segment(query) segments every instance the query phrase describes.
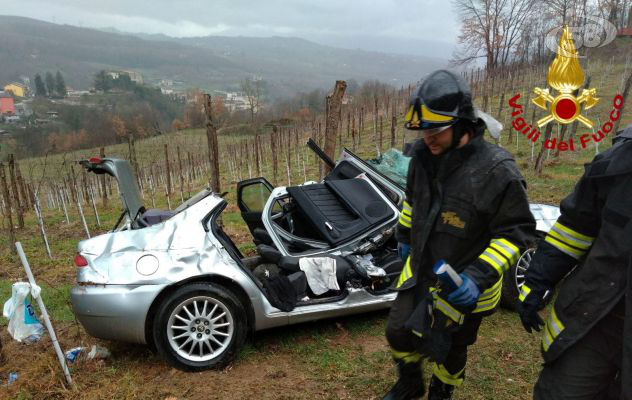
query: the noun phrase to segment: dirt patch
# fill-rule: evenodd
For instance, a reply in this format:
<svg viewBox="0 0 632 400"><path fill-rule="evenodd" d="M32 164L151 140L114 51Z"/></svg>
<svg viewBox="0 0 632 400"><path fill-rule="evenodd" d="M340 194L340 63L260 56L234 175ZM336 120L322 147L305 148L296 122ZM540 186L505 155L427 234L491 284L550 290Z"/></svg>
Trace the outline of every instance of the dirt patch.
<svg viewBox="0 0 632 400"><path fill-rule="evenodd" d="M390 348L387 342L385 337L371 336L366 336L364 337L357 338L363 353L363 354L368 355L383 351L389 350Z"/></svg>
<svg viewBox="0 0 632 400"><path fill-rule="evenodd" d="M309 371L288 349L283 350L278 345L275 352L265 351L248 356L243 360L238 360L224 370L195 373L184 373L169 366L145 346L101 341L86 336L82 329L73 324L56 324L61 346L65 350L82 345L88 347L96 343L111 349L111 356L104 360L80 360L69 364L76 388L67 388L48 336L33 345L20 344L12 340L3 327L0 337L4 345L4 364L0 365L1 384L6 384L9 372L18 372L18 379L9 386L0 398L17 398L20 393L27 393L35 399L100 399L141 398L164 399L170 397L178 399L240 399L247 398L270 399L300 399L326 398L327 394L311 376Z"/></svg>

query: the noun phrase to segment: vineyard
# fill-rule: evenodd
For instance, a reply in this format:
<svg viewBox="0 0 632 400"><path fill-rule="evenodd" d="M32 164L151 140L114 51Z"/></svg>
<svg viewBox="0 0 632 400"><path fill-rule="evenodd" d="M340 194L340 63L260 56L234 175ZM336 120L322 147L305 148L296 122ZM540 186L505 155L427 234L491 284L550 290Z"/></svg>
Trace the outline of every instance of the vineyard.
<svg viewBox="0 0 632 400"><path fill-rule="evenodd" d="M13 398L230 398L377 398L395 380L384 335L386 313L378 313L256 333L236 362L225 370L188 374L170 368L147 347L102 341L87 336L70 311L69 292L76 276L72 261L78 241L109 231L121 212L116 181L105 175L86 174L76 161L93 157L111 157L131 160L146 208L172 209L209 184L217 193L225 192L229 206L223 215L224 228L246 256L255 253L251 238L235 204L235 188L238 181L264 175L274 186L294 185L322 178L322 162L305 144L310 137L335 156L344 146L365 159L377 158L389 148L399 148L416 138L414 132L404 130L402 121L413 86L327 108L335 111L306 120L286 118L258 125L255 136L226 135L227 127L215 127L210 119L206 129L191 129L135 141L132 133L124 144L20 160L11 157L0 165L0 192L3 234L0 238L0 294L3 301L10 297L12 283L25 277L12 243L20 240L42 289L63 349L100 343L111 350L112 356L104 360L79 362L70 366L77 385L73 389L66 386L46 337L30 347L12 341L3 325L0 337L4 346L0 375L3 385L9 372L19 372L19 380L0 390L0 397ZM584 149L565 151L543 148L545 138L556 138L560 141L595 133L608 118L617 92L625 98L619 129L632 122L630 88L632 81L631 41L615 41L582 65L588 79L584 86L597 88L598 104L583 114L596 124L593 131L577 124L561 127L550 123L537 143L512 128L512 107L507 103L519 92L525 120L532 125L547 113L532 104L535 87L546 88L547 65L508 68L492 73L476 70L464 72L463 77L470 83L477 105L505 125L499 143L513 153L528 183L530 201L555 204L571 190L585 163L609 147L615 128L604 141L593 141ZM459 391L456 398L483 399L493 395L505 399L528 398L539 367L538 337L525 334L514 314L503 311L484 321L479 340L472 350L465 390ZM329 105L335 104L333 93Z"/></svg>

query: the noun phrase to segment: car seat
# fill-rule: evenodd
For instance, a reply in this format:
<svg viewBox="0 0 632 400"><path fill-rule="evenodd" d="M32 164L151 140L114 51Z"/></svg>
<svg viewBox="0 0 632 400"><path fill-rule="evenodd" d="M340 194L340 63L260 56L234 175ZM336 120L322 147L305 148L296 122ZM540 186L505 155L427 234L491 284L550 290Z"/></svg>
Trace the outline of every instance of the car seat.
<svg viewBox="0 0 632 400"><path fill-rule="evenodd" d="M383 199L368 182L362 179L345 179L343 180L328 180L321 184L288 187L287 191L294 200L301 215L331 246L337 246L369 230L374 226L382 223L395 216L394 212Z"/></svg>

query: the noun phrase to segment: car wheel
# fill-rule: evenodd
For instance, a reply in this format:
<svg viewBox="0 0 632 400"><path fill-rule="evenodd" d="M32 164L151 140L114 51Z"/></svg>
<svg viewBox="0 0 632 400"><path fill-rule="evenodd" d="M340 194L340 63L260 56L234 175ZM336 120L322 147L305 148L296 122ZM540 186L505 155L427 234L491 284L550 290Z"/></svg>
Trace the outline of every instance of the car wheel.
<svg viewBox="0 0 632 400"><path fill-rule="evenodd" d="M501 304L504 308L515 311L519 300L519 293L522 286L525 282L525 274L529 267L532 257L536 250L535 248L530 248L525 251L518 260L503 277L503 286L501 296ZM546 291L544 298L543 307L550 302L552 298L552 293Z"/></svg>
<svg viewBox="0 0 632 400"><path fill-rule="evenodd" d="M247 326L246 314L242 305L232 292L223 287L212 284L196 283L181 287L166 298L158 308L153 328L154 341L159 354L167 360L173 367L186 371L200 371L212 368L220 368L228 364L236 355L246 338Z"/></svg>

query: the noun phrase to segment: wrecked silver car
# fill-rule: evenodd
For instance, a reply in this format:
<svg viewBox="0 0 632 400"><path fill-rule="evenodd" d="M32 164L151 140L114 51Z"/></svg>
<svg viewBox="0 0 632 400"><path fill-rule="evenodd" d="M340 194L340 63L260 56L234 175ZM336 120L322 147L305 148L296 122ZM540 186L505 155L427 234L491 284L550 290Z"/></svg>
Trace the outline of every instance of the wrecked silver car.
<svg viewBox="0 0 632 400"><path fill-rule="evenodd" d="M125 210L121 217L122 226L111 232L79 242L76 259L77 283L71 293L74 312L89 334L100 338L151 344L176 368L194 371L224 365L236 355L248 332L284 325L387 308L396 295L387 289L403 267L391 235L399 216L398 206L404 195L403 190L350 154L347 159L341 160L323 182L274 189L263 177L240 182L238 186L238 202L244 219L253 235L258 255L245 258L219 224L226 201L209 190L203 190L171 212L144 209L133 173L127 161L107 158L85 160L81 164L91 172L109 174L117 179Z"/></svg>
<svg viewBox="0 0 632 400"><path fill-rule="evenodd" d="M82 165L91 172L111 175L117 179L125 211L113 231L79 243L75 263L77 267L77 285L70 291L74 313L89 334L99 338L149 344L174 367L191 372L225 365L234 358L249 332L303 322L388 308L396 295L389 288L402 269L393 235L404 194L402 187L345 148L337 164L320 154L332 169L322 182L308 182L302 185L274 188L263 178L245 180L237 184L237 203L258 251L255 256L245 257L222 228L221 215L228 202L206 188L172 211L145 210L131 167L127 161L107 158L81 161ZM554 221L552 212L539 222L546 230ZM534 213L548 209L533 208ZM517 294L516 282L511 287Z"/></svg>

